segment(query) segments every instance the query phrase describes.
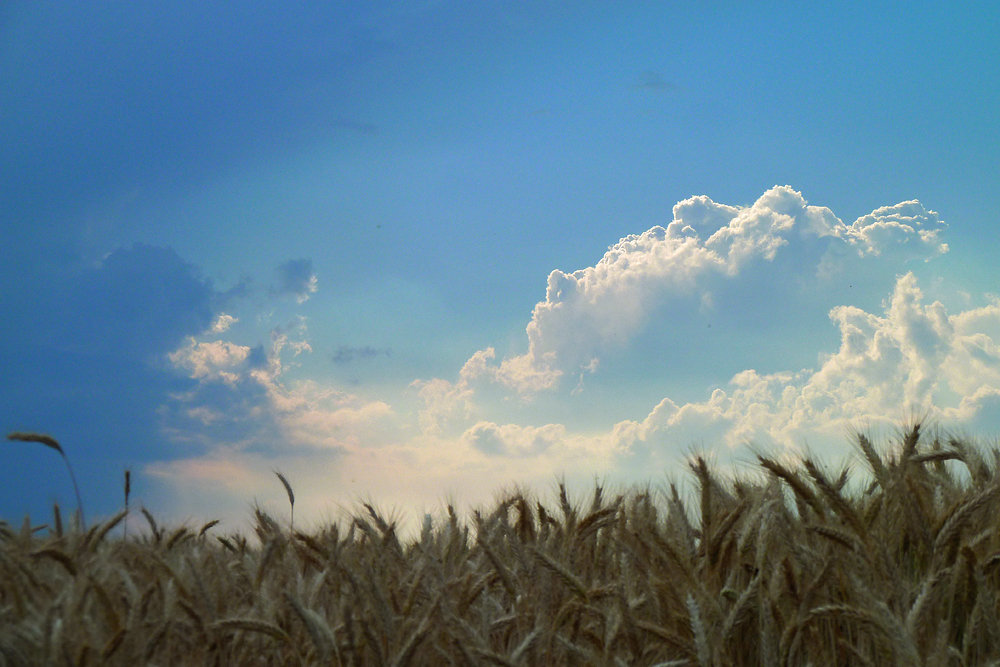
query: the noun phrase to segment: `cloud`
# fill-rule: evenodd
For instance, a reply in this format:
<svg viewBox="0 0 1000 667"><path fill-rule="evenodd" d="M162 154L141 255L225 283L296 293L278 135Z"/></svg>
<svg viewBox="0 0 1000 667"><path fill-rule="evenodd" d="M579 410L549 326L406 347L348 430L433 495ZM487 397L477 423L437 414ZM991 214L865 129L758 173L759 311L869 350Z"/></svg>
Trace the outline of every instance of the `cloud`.
<svg viewBox="0 0 1000 667"><path fill-rule="evenodd" d="M662 73L657 71L648 70L641 73L639 82L635 86L635 88L656 91L663 91L677 89L676 85L668 81L663 77Z"/></svg>
<svg viewBox="0 0 1000 667"><path fill-rule="evenodd" d="M838 306L829 312L830 321L838 327L841 337L840 350L826 356L819 370L760 374L750 368L731 377L728 390L716 389L708 401L679 406L666 397L643 421L620 421L612 431L612 448L640 461L688 446L696 439L733 449L749 441L796 449L807 441L842 448L844 434L859 423L895 426L916 414L925 415L945 426L975 425L977 430L1000 431L1000 351L997 344L1000 330L1000 303L950 316L940 301L927 304L912 272L900 276L880 316L853 306Z"/></svg>
<svg viewBox="0 0 1000 667"><path fill-rule="evenodd" d="M498 425L492 422L482 421L467 430L462 437L466 444L490 456L524 457L541 454L565 438L566 432L565 427L559 424L550 424L540 427L522 426L514 424Z"/></svg>
<svg viewBox="0 0 1000 667"><path fill-rule="evenodd" d="M483 374L488 367L488 362L494 355L492 348L478 353L465 363L459 374L459 380L454 384L444 379L436 378L427 381L417 380L410 384L411 388L417 389L419 398L424 402L424 408L418 412L418 423L422 433L427 437L438 438L454 433L456 427L460 428L477 414L479 410L472 400L473 392L472 381Z"/></svg>
<svg viewBox="0 0 1000 667"><path fill-rule="evenodd" d="M477 385L494 365L492 351L477 352L463 367L454 383L439 378L411 383L422 406L415 415L380 400L367 399L310 381L288 386L283 376L304 329L300 325L273 334L266 365L250 368L254 350L220 341L186 342L170 358L200 383L198 390L179 398L190 433L207 434L205 454L154 464L147 470L175 495L172 508L194 508L192 497L238 509L233 499L241 495L249 502L248 488L274 486L275 503L281 508L281 493L269 471L277 465L289 476L304 507L302 521L324 518L318 509L338 503L350 506L359 493L375 489L377 503L404 509L411 519L444 497L462 504L488 502L500 484L523 483L539 489L562 477L585 489L595 472L626 483L642 482L663 470L673 469L694 448L718 455L735 455L747 441L793 453L806 445L822 458L843 455L851 429L864 425L895 427L903 420L926 411L933 421L950 428L972 425L987 430L1000 430L1000 300L992 298L987 305L950 315L941 303L926 301L913 272L900 275L879 313L845 305L830 308L825 322L841 334L839 344L821 358L818 368L765 373L746 367L700 401L681 402L665 396L642 420L625 420L592 431L576 431L561 423L497 417L519 412L479 400ZM251 429L227 421L238 415ZM239 374L236 382L227 381L223 373Z"/></svg>
<svg viewBox="0 0 1000 667"><path fill-rule="evenodd" d="M182 260L172 249L136 244L110 252L95 265L70 263L47 267L34 284L25 283L25 292L7 321L25 326L5 328L5 338L20 346L20 363L6 368L27 369L34 365L45 366L45 361L32 355L63 355L77 358L77 363L61 369L68 383L79 381L85 385L95 363L119 366L155 364L160 356L171 350L187 336L198 334L209 328L215 318L215 311L228 301L193 265Z"/></svg>
<svg viewBox="0 0 1000 667"><path fill-rule="evenodd" d="M765 307L777 317L788 317L775 305L804 284L827 281L852 263L874 256L900 263L916 258L929 259L948 250L939 237L945 225L916 201L878 209L847 227L827 208L809 205L801 194L785 186L770 189L750 207L726 206L701 195L680 202L673 208L673 220L665 227L656 226L641 234L627 236L609 248L597 265L569 273L557 269L548 276L545 299L536 305L526 329L529 351L492 363L492 348L478 352L477 374L525 395L556 387L563 375L579 376L592 370L606 353L624 348L645 328L654 313L709 313L724 304L742 307L765 291L776 295Z"/></svg>
<svg viewBox="0 0 1000 667"><path fill-rule="evenodd" d="M844 244L830 244L820 263L818 274L826 278L845 273L852 265L851 258L883 257L902 262L921 260L925 262L949 251L948 245L941 241L941 236L947 228L936 212L925 209L918 201L913 200L877 209L871 213L859 218L849 226L838 225L832 231L837 238L844 240Z"/></svg>
<svg viewBox="0 0 1000 667"><path fill-rule="evenodd" d="M171 393L158 410L163 436L175 445L175 451L141 466L148 486L144 501L159 508L166 519L177 521L188 517L229 519L231 528L244 529L241 519L254 498L266 493L274 481L272 470L279 467L293 482L303 521L330 521L329 503L352 501L350 486L359 491L362 487L352 482L364 473L369 488L377 488L376 481L366 476L381 474L381 469L367 470L375 459L385 468L400 463L392 458L406 455L400 447L404 425L395 410L386 401L366 399L311 380L290 382L286 375L297 358L312 351L302 323L273 330L268 346L247 347L223 340L201 341L191 339L168 355L170 362L196 384L185 391Z"/></svg>
<svg viewBox="0 0 1000 667"><path fill-rule="evenodd" d="M1000 387L983 385L969 396L963 397L960 403L956 408L944 411L946 416L953 419L962 425L963 432L987 434L995 439L1000 429Z"/></svg>
<svg viewBox="0 0 1000 667"><path fill-rule="evenodd" d="M357 348L346 346L340 346L334 353L330 359L337 364L347 364L357 360L364 360L383 355L388 357L392 354L390 348L375 348L370 346L366 346Z"/></svg>
<svg viewBox="0 0 1000 667"><path fill-rule="evenodd" d="M114 250L96 262L85 262L75 255L51 256L33 273L25 273L15 298L10 299L0 328L5 344L0 351L0 363L5 375L0 394L5 426L11 430L38 430L49 432L71 451L82 452L74 460L83 488L111 488L124 462L137 465L164 455L170 447L161 432L158 409L167 395L187 393L195 383L174 373L167 355L210 328L229 299L194 267L168 248L139 244ZM195 368L224 372L225 366L212 349L193 349L189 363ZM13 498L36 498L45 503L51 496L25 489L22 495L15 486L2 508L5 516L25 511ZM97 512L115 508L98 508L85 500Z"/></svg>
<svg viewBox="0 0 1000 667"><path fill-rule="evenodd" d="M318 280L313 271L312 261L308 259L296 259L283 262L276 270L279 280L278 286L275 291L279 294L290 294L294 295L298 303L302 303L309 299L310 295L317 291Z"/></svg>
<svg viewBox="0 0 1000 667"><path fill-rule="evenodd" d="M378 504L397 503L409 511L455 492L457 502L487 502L500 483L527 483L537 487L560 476L587 483L597 471L632 483L674 467L693 447L717 453L738 453L747 441L794 451L806 444L822 455L843 453L850 428L866 424L893 426L923 410L941 424L1000 427L1000 298L952 315L940 302L927 302L912 271L895 275L896 267L944 253L937 216L912 202L877 210L849 227L788 188L774 188L749 207L726 206L698 196L677 204L671 224L621 239L595 266L571 273L555 271L549 276L545 301L537 304L528 327L529 353L500 359L492 346L473 353L453 379L414 380L399 401L355 395L321 383L290 380L289 369L312 350L303 318L273 331L268 344L249 348L207 333L181 341L167 359L196 386L172 394L161 415L173 441L198 445L200 453L148 466L178 509L198 498L226 507L250 485L275 486L270 471L277 466L290 476L304 505L350 504L361 492L376 489ZM569 375L574 393L620 359L608 353L630 346L650 322L670 331L655 353L689 357L692 336L706 334L700 315L722 329L731 318L737 327L707 347L716 356L727 354L740 365L705 396L686 401L667 395L641 419L612 421L583 430L554 419L543 396L532 402L512 400L509 389L526 396L557 385ZM839 334L812 368L766 370L745 360L755 325L808 305L820 327ZM894 272L894 283L888 292L872 292L884 300L881 309L844 304L845 286L866 262ZM377 348L343 346L333 355L342 363L389 353ZM832 305L813 305L817 293L838 298ZM775 332L802 331L779 322Z"/></svg>
<svg viewBox="0 0 1000 667"><path fill-rule="evenodd" d="M239 319L223 313L215 319L209 331L214 334L222 333L228 330L231 326L239 321Z"/></svg>
<svg viewBox="0 0 1000 667"><path fill-rule="evenodd" d="M392 408L382 400L371 401L307 380L289 386L283 378L300 356L312 352L304 320L300 319L285 327L277 327L271 331L269 347L259 346L253 348L222 340L199 341L192 337L167 356L171 364L198 384L188 391L174 394L161 409L164 426L174 440L199 441L213 451L221 447L258 451L292 450L302 447L342 451L348 447L369 446L398 439L398 423Z"/></svg>
<svg viewBox="0 0 1000 667"><path fill-rule="evenodd" d="M100 353L131 354L147 357L164 352L187 334L201 332L207 328L222 300L210 281L200 276L194 266L180 259L173 249L136 244L129 249L118 249L105 256L95 268L70 270L64 277L68 291L51 295L60 300L59 310L51 315L62 321L44 328L54 344ZM84 324L78 327L66 327L70 323Z"/></svg>
<svg viewBox="0 0 1000 667"><path fill-rule="evenodd" d="M948 245L940 241L940 234L947 226L940 221L936 212L926 210L918 201L914 200L877 209L871 213L858 219L846 230L838 229L838 234L842 235L861 252L879 255L891 248L902 248L905 255L911 258L919 258L926 261L948 251Z"/></svg>
<svg viewBox="0 0 1000 667"><path fill-rule="evenodd" d="M239 377L230 371L243 366L251 354L251 348L223 341L207 342L197 342L194 337L190 337L187 345L168 354L168 358L174 366L189 371L191 379L204 379L208 378L232 382L236 381Z"/></svg>

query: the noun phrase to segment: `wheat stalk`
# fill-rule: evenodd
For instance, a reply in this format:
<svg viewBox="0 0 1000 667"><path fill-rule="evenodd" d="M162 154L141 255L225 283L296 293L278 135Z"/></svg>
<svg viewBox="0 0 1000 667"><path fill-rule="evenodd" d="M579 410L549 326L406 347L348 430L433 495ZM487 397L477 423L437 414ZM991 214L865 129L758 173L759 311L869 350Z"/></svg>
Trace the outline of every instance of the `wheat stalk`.
<svg viewBox="0 0 1000 667"><path fill-rule="evenodd" d="M689 593L686 602L689 614L689 621L695 640L698 662L700 667L710 667L711 653L708 642L706 630L701 617L701 611L695 597Z"/></svg>
<svg viewBox="0 0 1000 667"><path fill-rule="evenodd" d="M276 625L267 621L250 618L227 618L212 623L209 628L213 630L228 631L244 631L265 634L286 643L291 643L292 641L288 633Z"/></svg>
<svg viewBox="0 0 1000 667"><path fill-rule="evenodd" d="M294 530L294 507L295 497L291 485L282 473L276 470L273 471L283 485L286 491L290 504L291 509L290 520L290 530Z"/></svg>
<svg viewBox="0 0 1000 667"><path fill-rule="evenodd" d="M35 536L46 527L26 522L19 531L0 520L0 655L15 664L146 664L253 664L262 656L273 664L422 667L429 664L580 665L778 665L783 657L792 664L889 665L994 664L999 657L1000 530L991 519L1000 504L994 474L984 466L971 480L944 475L927 467L952 455L903 443L904 457L885 461L887 485L851 493L846 473L832 474L812 460L793 465L764 456L757 476L732 483L696 461L689 474L710 495L699 525L691 526L673 486L660 499L646 487L611 500L599 486L586 514L572 505L566 491L554 493L549 509L519 490L463 522L452 508L443 523L429 522L410 539L370 503L347 525L332 525L312 535L284 530L259 508L253 525L263 543L254 548L241 533L205 539L215 522L192 528L159 525L146 513L153 535L147 539L109 543L118 516L98 523L79 535L61 536L57 509L54 529L39 543ZM986 451L979 458L992 466L998 455Z"/></svg>
<svg viewBox="0 0 1000 667"><path fill-rule="evenodd" d="M128 515L129 507L129 501L131 488L130 481L130 470L126 469L124 472L124 491L125 509L126 515ZM127 516L123 525L123 537L127 542L127 535L128 521Z"/></svg>
<svg viewBox="0 0 1000 667"><path fill-rule="evenodd" d="M75 476L67 455L59 443L53 438L47 435L28 432L13 432L7 435L8 440L27 442L37 442L57 451L63 458L69 472L76 496L81 520L81 528L86 531L86 524L81 496Z"/></svg>

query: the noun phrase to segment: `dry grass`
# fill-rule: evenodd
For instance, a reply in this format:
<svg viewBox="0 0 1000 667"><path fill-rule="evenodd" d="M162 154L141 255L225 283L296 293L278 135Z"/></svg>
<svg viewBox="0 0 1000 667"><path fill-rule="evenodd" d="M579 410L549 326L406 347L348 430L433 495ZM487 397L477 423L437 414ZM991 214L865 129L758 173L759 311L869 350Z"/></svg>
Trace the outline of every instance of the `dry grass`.
<svg viewBox="0 0 1000 667"><path fill-rule="evenodd" d="M346 527L332 524L312 535L285 529L259 509L255 518L256 547L240 534L214 535L211 522L199 530L163 528L143 509L151 531L124 541L109 535L126 513L88 529L63 530L57 509L53 528L0 524L0 665L169 665L315 665L401 667L408 665L588 666L983 665L1000 664L1000 536L1000 488L995 451L987 455L959 440L926 439L917 425L904 433L894 454L882 454L862 435L856 443L874 481L858 494L847 494L848 471L831 476L813 459L793 469L761 454L759 479L725 480L700 458L690 466L700 492L697 512L688 512L674 486L661 498L642 488L608 499L599 485L587 505L575 505L562 486L555 506L548 506L518 490L465 523L451 510L437 525L427 519L418 539L401 541L394 522L366 504ZM292 502L291 485L279 476Z"/></svg>

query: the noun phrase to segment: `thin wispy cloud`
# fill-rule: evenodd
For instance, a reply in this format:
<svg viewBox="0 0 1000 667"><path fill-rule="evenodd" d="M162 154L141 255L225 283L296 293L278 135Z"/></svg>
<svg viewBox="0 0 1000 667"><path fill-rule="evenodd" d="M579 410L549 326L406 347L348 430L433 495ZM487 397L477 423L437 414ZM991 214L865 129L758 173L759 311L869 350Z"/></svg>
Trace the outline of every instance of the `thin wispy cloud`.
<svg viewBox="0 0 1000 667"><path fill-rule="evenodd" d="M639 79L635 86L638 89L660 92L678 89L678 86L665 78L661 72L653 70L646 70L640 73Z"/></svg>
<svg viewBox="0 0 1000 667"><path fill-rule="evenodd" d="M331 355L331 360L336 364L348 364L355 361L372 359L380 356L391 357L391 352L390 348L377 348L369 346L357 347L341 346Z"/></svg>

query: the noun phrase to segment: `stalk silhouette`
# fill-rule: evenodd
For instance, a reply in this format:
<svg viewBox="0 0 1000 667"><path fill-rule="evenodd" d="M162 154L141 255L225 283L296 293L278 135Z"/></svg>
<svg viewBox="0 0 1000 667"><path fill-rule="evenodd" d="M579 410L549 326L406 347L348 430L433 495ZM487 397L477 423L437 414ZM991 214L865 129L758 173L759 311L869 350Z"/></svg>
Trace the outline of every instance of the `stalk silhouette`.
<svg viewBox="0 0 1000 667"><path fill-rule="evenodd" d="M126 518L123 527L124 538L127 540L127 517L129 509L130 483L130 470L126 469L124 472L124 490L125 504Z"/></svg>
<svg viewBox="0 0 1000 667"><path fill-rule="evenodd" d="M47 435L25 432L13 432L7 435L8 440L27 442L36 442L45 445L58 452L63 458L69 472L77 500L80 513L82 529L86 530L86 524L83 505L77 482L73 470L64 450L58 442L53 438Z"/></svg>

